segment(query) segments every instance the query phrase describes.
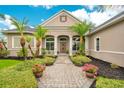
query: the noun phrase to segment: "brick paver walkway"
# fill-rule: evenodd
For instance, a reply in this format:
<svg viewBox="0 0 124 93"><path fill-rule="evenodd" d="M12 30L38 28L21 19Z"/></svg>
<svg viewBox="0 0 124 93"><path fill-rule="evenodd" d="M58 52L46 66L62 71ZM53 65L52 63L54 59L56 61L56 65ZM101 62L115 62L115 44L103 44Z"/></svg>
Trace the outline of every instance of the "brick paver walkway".
<svg viewBox="0 0 124 93"><path fill-rule="evenodd" d="M60 55L62 56L58 56L54 65L47 67L46 68L46 69L43 74L43 76L39 79L38 84L39 88L86 88L90 87L94 80L92 79L90 79L86 78L84 72L82 72L80 67L77 67L73 65L68 56Z"/></svg>

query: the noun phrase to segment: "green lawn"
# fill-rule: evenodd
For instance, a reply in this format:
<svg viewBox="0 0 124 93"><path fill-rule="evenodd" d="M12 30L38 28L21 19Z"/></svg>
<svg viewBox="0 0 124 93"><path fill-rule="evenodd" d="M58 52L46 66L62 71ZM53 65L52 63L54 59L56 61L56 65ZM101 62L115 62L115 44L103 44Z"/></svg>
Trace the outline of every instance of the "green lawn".
<svg viewBox="0 0 124 93"><path fill-rule="evenodd" d="M111 79L102 77L98 77L96 83L96 88L124 88L124 80Z"/></svg>
<svg viewBox="0 0 124 93"><path fill-rule="evenodd" d="M4 68L6 68L17 64L23 61L15 60L4 59L0 59L0 70Z"/></svg>

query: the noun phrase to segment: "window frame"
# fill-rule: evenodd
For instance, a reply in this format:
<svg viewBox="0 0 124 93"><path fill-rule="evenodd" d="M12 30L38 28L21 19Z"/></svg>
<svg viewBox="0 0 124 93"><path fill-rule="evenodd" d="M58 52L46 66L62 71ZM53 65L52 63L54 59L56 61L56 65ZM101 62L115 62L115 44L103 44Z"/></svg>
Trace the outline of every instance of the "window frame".
<svg viewBox="0 0 124 93"><path fill-rule="evenodd" d="M55 51L54 50L54 44L55 44L54 41L54 37L46 37L45 40L45 49L48 51ZM51 49L52 49L51 44L50 44L50 48L49 47L50 50L48 50L47 49L46 45L48 44L46 43L53 43L53 50L52 50ZM47 41L47 38L53 38L53 41Z"/></svg>
<svg viewBox="0 0 124 93"><path fill-rule="evenodd" d="M100 46L100 40L101 38L100 37L96 37L94 40L94 48L95 50L93 51L100 52ZM98 44L97 42L97 39L99 39L99 44L98 46L97 44ZM99 47L99 48L96 47L98 47L99 46Z"/></svg>
<svg viewBox="0 0 124 93"><path fill-rule="evenodd" d="M79 36L76 36L71 39L73 40L72 49L74 51L78 51L78 47L80 47L80 38ZM79 39L79 41L74 40L72 39L76 37L78 37ZM76 44L76 48L76 50L73 49L73 45ZM77 46L78 45L79 43L79 46Z"/></svg>
<svg viewBox="0 0 124 93"><path fill-rule="evenodd" d="M66 22L67 20L67 15L60 15L60 22ZM64 21L63 19L64 16Z"/></svg>

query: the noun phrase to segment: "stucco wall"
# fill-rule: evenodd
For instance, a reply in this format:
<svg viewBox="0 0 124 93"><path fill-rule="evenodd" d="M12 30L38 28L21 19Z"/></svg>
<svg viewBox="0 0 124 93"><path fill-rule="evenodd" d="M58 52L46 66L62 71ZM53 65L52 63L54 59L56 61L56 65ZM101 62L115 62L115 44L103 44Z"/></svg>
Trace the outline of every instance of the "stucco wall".
<svg viewBox="0 0 124 93"><path fill-rule="evenodd" d="M109 62L116 64L117 64L124 67L124 42L123 44L124 40L124 21L122 21L120 22L115 24L105 29L103 29L103 30L93 34L89 36L89 55L96 58ZM97 37L101 38L100 39L100 50L99 52L95 51L95 48L94 45L95 47L94 43L95 45L94 41L96 40L93 40Z"/></svg>

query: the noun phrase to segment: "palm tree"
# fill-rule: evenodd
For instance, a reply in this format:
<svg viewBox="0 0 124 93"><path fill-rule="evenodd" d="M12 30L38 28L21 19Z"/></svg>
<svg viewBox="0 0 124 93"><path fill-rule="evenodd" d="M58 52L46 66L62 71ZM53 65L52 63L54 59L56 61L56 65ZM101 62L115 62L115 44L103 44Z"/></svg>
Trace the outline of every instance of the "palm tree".
<svg viewBox="0 0 124 93"><path fill-rule="evenodd" d="M74 25L70 27L71 30L77 33L80 37L80 42L79 49L80 53L83 53L83 47L84 41L84 37L83 37L85 33L91 29L94 25L92 23L85 20L86 21L84 21L81 23L74 24Z"/></svg>
<svg viewBox="0 0 124 93"><path fill-rule="evenodd" d="M32 40L32 37L30 36L26 36L26 42L28 43L28 47L33 57L35 56L33 51L31 47L31 44L30 44Z"/></svg>
<svg viewBox="0 0 124 93"><path fill-rule="evenodd" d="M36 49L35 56L38 57L39 55L40 47L42 43L42 39L44 38L47 31L48 30L43 27L39 25L36 27L36 33L35 31L34 35L37 41L36 44Z"/></svg>
<svg viewBox="0 0 124 93"><path fill-rule="evenodd" d="M27 25L28 21L25 17L22 22L19 21L14 18L9 19L11 20L12 26L13 24L16 28L18 32L19 30L20 35L21 33L20 42L22 49L24 59L26 59L25 49L25 45L26 41L24 35L25 26Z"/></svg>

